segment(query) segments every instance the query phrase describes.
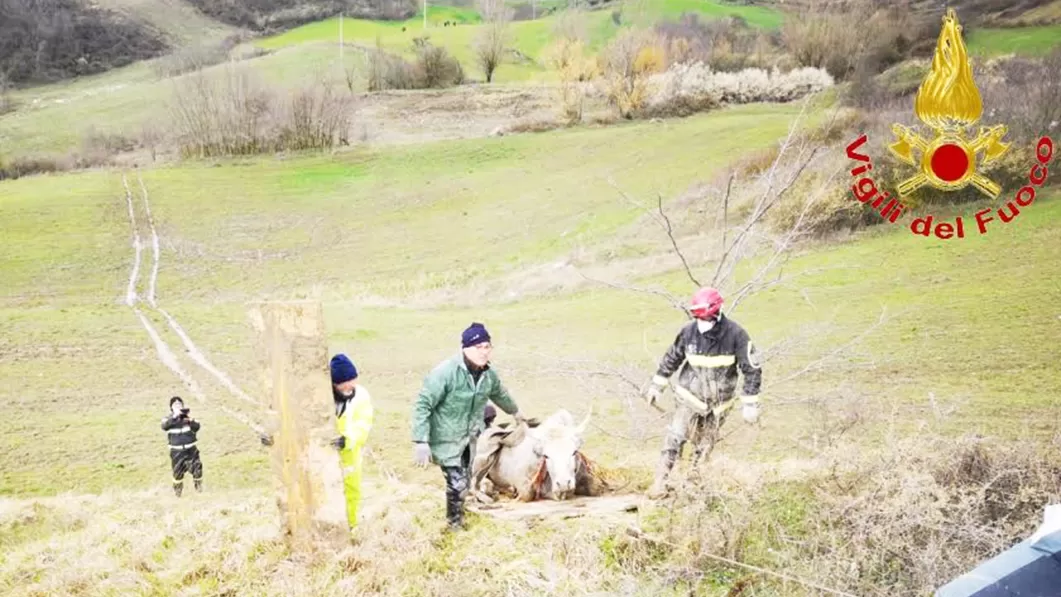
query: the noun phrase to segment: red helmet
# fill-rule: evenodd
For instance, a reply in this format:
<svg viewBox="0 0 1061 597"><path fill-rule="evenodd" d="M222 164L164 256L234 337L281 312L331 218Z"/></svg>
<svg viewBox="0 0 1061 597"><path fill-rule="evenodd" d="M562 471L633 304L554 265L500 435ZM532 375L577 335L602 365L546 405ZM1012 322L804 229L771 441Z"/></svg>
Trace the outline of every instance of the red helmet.
<svg viewBox="0 0 1061 597"><path fill-rule="evenodd" d="M719 312L724 301L722 296L716 288L704 287L698 290L694 293L690 307L690 311L695 318L705 320L713 317Z"/></svg>

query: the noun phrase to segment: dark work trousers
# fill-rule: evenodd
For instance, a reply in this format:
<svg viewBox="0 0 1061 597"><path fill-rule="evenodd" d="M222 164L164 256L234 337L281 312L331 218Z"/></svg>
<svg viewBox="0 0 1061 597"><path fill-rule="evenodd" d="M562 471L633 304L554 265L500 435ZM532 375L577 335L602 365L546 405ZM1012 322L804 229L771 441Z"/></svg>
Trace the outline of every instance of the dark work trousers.
<svg viewBox="0 0 1061 597"><path fill-rule="evenodd" d="M187 472L191 472L194 483L195 489L200 492L202 491L202 482L203 470L199 452L196 446L179 450L170 449L173 478L173 488L176 496L180 497L183 489L183 478Z"/></svg>
<svg viewBox="0 0 1061 597"><path fill-rule="evenodd" d="M441 468L446 481L446 511L447 521L451 527L463 526L463 505L469 486L471 449L467 446L462 454L460 466L442 466Z"/></svg>

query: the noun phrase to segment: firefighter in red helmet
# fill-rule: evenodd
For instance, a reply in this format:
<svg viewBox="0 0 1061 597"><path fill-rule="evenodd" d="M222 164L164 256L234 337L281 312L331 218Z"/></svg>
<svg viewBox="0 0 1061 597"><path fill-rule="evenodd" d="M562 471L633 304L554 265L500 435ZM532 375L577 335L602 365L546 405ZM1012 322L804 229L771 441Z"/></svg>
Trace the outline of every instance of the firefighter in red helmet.
<svg viewBox="0 0 1061 597"><path fill-rule="evenodd" d="M665 481L687 441L694 445L693 463L698 463L717 438L718 432L734 402L739 372L743 377L740 399L744 421L751 423L758 421L760 411L759 396L761 381L761 365L758 353L747 332L738 323L722 314L723 297L718 290L705 286L694 293L689 310L694 320L683 326L665 353L645 393L646 400L653 405L661 398L663 390L669 385L675 393L677 405L673 420L667 431L653 486L649 491L649 497L662 497L666 492ZM677 380L671 379L677 373Z"/></svg>

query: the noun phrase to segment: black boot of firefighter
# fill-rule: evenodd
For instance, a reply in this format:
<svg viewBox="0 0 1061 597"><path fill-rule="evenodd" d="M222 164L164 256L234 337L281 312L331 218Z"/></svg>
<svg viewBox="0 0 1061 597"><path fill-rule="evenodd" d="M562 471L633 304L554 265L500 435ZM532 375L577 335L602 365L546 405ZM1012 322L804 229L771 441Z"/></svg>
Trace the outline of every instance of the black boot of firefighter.
<svg viewBox="0 0 1061 597"><path fill-rule="evenodd" d="M176 496L177 497L181 497L183 488L183 481L173 481L173 490Z"/></svg>

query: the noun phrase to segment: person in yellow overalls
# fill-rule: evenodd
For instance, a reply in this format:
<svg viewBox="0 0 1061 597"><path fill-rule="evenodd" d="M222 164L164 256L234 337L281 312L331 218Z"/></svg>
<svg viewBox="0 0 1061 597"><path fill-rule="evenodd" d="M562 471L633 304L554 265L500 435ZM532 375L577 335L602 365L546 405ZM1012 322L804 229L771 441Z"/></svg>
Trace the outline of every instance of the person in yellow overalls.
<svg viewBox="0 0 1061 597"><path fill-rule="evenodd" d="M344 354L337 354L330 360L330 369L333 388L333 397L336 408L336 426L339 437L332 443L339 451L341 464L343 468L344 486L348 522L352 536L357 526L357 518L361 495L362 457L361 451L366 442L373 423L374 413L371 397L365 387L357 382L358 372L351 360Z"/></svg>

